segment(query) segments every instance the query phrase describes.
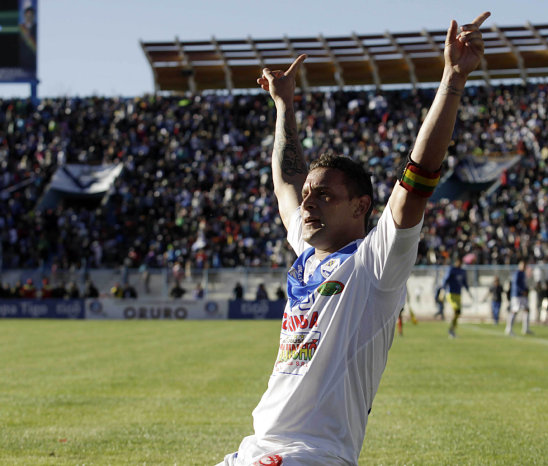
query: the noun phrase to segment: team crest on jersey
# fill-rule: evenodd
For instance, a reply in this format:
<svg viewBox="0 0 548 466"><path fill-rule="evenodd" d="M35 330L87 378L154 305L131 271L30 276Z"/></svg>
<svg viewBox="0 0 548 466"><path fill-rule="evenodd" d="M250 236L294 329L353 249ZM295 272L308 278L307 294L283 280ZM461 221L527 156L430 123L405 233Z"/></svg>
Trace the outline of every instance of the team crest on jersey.
<svg viewBox="0 0 548 466"><path fill-rule="evenodd" d="M323 277L327 279L331 276L333 272L339 268L341 262L339 258L333 258L321 265L320 272Z"/></svg>

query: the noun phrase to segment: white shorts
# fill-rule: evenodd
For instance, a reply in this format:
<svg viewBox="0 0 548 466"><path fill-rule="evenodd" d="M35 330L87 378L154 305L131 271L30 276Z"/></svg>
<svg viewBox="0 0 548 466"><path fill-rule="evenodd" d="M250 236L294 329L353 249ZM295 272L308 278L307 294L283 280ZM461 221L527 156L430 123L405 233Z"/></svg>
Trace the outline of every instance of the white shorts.
<svg viewBox="0 0 548 466"><path fill-rule="evenodd" d="M526 297L511 297L510 310L514 313L518 312L521 310L528 310L528 298Z"/></svg>
<svg viewBox="0 0 548 466"><path fill-rule="evenodd" d="M264 466L282 466L287 464L280 455L276 454L270 454L264 455L252 463L247 463L238 462L238 452L237 452L226 455L224 461L215 466L237 466L245 464L251 466L251 465Z"/></svg>
<svg viewBox="0 0 548 466"><path fill-rule="evenodd" d="M350 463L321 449L309 446L299 442L296 442L291 445L281 445L269 444L268 448L260 449L256 444L254 440L254 436L244 438L240 447L239 452L229 454L225 456L224 461L215 466L309 466L321 464L323 466L349 466Z"/></svg>

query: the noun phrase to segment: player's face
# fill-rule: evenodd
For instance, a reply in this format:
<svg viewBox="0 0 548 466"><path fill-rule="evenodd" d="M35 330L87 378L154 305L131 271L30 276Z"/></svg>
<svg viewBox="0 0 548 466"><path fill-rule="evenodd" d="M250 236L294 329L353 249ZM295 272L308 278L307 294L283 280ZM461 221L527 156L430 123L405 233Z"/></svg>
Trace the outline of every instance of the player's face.
<svg viewBox="0 0 548 466"><path fill-rule="evenodd" d="M356 202L350 198L343 172L337 169L325 168L316 168L309 173L303 187L302 198L303 239L318 250L334 252L355 239L355 227L350 226Z"/></svg>

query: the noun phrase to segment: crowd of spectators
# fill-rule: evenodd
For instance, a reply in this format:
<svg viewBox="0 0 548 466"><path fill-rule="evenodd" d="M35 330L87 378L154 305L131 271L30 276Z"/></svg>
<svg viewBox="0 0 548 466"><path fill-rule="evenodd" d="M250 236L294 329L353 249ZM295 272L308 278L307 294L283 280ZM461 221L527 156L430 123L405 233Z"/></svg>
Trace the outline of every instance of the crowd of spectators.
<svg viewBox="0 0 548 466"><path fill-rule="evenodd" d="M36 105L26 100L0 100L0 268L55 269L120 267L148 269L168 266L181 275L188 269L227 267L287 267L293 260L279 216L271 182L270 168L275 112L266 94L208 95L182 98L169 97L44 99ZM444 170L455 167L464 155L519 155L521 160L503 175L499 187L488 194L478 192L463 200L432 202L428 208L417 260L418 264L442 264L456 253L466 255L481 264L514 264L523 258L534 262L548 257L548 228L545 208L548 201L548 84L531 84L467 88ZM352 156L368 166L374 180L376 208L370 225L378 219L435 93L433 88L382 92L362 91L315 92L299 96L296 103L298 124L306 158L310 160L322 152L331 151ZM56 207L41 208L41 201L54 171L66 163L99 164L123 164L122 172L101 202L77 203L66 199Z"/></svg>
<svg viewBox="0 0 548 466"><path fill-rule="evenodd" d="M18 281L12 285L0 282L0 299L20 298L31 299L68 299L91 298L99 297L99 292L91 280L86 280L83 290L81 292L77 283L72 280L67 283L60 281L52 285L47 277L43 277L40 284L35 284L33 279L29 278L24 282Z"/></svg>

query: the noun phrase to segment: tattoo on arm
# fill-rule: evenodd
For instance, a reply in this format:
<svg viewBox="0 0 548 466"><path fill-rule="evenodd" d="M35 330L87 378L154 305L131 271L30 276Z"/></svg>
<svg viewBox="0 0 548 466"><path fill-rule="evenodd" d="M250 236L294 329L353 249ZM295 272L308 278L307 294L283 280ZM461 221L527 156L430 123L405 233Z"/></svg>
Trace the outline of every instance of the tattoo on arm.
<svg viewBox="0 0 548 466"><path fill-rule="evenodd" d="M304 159L296 128L294 123L288 121L284 118L280 118L277 127L277 131L273 154L277 159L283 174L290 176L306 173L307 169Z"/></svg>
<svg viewBox="0 0 548 466"><path fill-rule="evenodd" d="M448 85L442 82L441 82L439 87L439 91L444 95L453 95L462 96L463 94L463 90L460 90L451 85Z"/></svg>

